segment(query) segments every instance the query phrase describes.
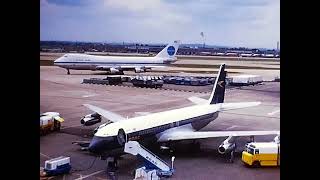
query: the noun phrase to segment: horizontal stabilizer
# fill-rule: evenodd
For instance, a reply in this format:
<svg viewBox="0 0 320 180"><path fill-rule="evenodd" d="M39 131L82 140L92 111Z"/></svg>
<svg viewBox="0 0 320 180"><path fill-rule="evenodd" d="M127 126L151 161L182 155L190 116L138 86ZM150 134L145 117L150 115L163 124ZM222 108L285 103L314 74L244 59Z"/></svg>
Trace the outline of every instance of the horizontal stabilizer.
<svg viewBox="0 0 320 180"><path fill-rule="evenodd" d="M224 111L229 110L237 109L250 107L257 106L261 104L261 102L241 102L239 103L222 103L220 109L220 111Z"/></svg>
<svg viewBox="0 0 320 180"><path fill-rule="evenodd" d="M208 102L208 100L201 98L193 96L194 97L190 97L187 99L196 104L204 104Z"/></svg>
<svg viewBox="0 0 320 180"><path fill-rule="evenodd" d="M93 111L99 114L105 118L113 122L122 121L120 120L124 120L127 118L121 117L123 116L117 114L103 109L89 104L83 104L84 106Z"/></svg>
<svg viewBox="0 0 320 180"><path fill-rule="evenodd" d="M138 116L143 116L151 114L150 112L136 112L134 113Z"/></svg>

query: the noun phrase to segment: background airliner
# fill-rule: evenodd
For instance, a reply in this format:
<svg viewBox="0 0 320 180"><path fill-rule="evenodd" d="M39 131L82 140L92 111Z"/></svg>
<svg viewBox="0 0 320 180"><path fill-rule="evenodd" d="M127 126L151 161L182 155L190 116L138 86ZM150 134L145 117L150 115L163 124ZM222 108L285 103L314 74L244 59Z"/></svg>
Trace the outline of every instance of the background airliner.
<svg viewBox="0 0 320 180"><path fill-rule="evenodd" d="M54 65L67 69L67 73L70 74L70 69L79 70L97 70L108 71L112 73L119 73L123 74L123 70L133 70L137 73L138 72L143 72L149 69L156 67L165 67L165 65L175 62L177 59L175 56L178 50L179 45L180 41L174 41L174 43L168 45L154 57L139 57L117 56L100 56L84 54L72 53L66 54L54 61Z"/></svg>
<svg viewBox="0 0 320 180"><path fill-rule="evenodd" d="M118 152L117 149L123 152L123 146L128 141L135 141L142 142L149 138L153 139L158 142L169 142L183 140L190 140L206 138L223 137L229 137L219 146L218 151L222 154L234 147L234 143L231 142L232 137L245 136L279 134L279 131L199 131L218 117L219 112L235 109L260 105L260 102L224 103L224 99L226 82L226 77L225 64L220 65L219 73L215 81L211 95L209 100L196 97L194 97L188 99L197 105L156 113L150 114L142 116L130 118L125 118L120 115L111 112L89 104L83 104L88 108L104 117L112 122L103 124L96 128L94 136L90 143L88 150L94 153L101 154L108 157L111 156L112 152Z"/></svg>

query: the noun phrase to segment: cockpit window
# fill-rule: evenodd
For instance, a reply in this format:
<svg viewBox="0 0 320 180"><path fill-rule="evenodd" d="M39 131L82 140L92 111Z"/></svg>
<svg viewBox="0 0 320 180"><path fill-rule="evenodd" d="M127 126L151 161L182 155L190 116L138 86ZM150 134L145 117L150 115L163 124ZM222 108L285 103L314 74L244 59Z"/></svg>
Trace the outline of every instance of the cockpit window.
<svg viewBox="0 0 320 180"><path fill-rule="evenodd" d="M251 154L255 153L254 152L254 149L249 147L247 147L246 151Z"/></svg>

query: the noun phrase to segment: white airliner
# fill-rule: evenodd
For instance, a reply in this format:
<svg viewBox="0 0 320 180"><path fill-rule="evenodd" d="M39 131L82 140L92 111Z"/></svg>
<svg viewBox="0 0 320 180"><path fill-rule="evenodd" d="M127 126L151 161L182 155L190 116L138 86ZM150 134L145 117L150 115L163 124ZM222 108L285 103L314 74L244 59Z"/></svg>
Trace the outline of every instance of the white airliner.
<svg viewBox="0 0 320 180"><path fill-rule="evenodd" d="M215 81L211 95L209 100L196 97L194 97L188 99L197 105L167 111L130 118L126 118L119 115L89 104L83 104L88 108L104 117L112 122L103 124L96 128L94 136L91 141L87 149L91 152L99 154L106 154L117 149L121 149L127 141L132 140L140 142L152 137L158 142L164 142L184 140L189 140L220 137L229 137L219 146L218 151L223 154L234 147L234 143L229 141L232 137L262 135L279 134L279 131L198 131L207 125L212 121L217 118L219 112L235 109L256 106L261 102L224 103L224 99L226 80L225 64L222 64L220 68L219 73Z"/></svg>
<svg viewBox="0 0 320 180"><path fill-rule="evenodd" d="M66 54L59 58L54 61L54 65L67 69L67 73L70 74L70 69L79 70L95 70L108 71L112 73L119 73L123 74L123 70L133 70L137 73L138 72L143 72L149 69L156 67L164 67L168 64L175 62L177 59L175 56L177 52L179 45L180 41L174 41L174 43L168 45L154 57L139 57L117 56L99 56L93 55L72 53Z"/></svg>

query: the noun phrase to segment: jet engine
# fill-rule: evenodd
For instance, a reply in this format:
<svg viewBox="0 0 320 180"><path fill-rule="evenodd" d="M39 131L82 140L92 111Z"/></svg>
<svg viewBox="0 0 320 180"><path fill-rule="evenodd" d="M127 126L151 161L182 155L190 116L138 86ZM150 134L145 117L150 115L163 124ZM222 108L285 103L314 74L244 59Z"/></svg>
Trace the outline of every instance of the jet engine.
<svg viewBox="0 0 320 180"><path fill-rule="evenodd" d="M80 120L81 124L83 124L85 126L90 126L95 124L101 122L101 115L100 115L97 113L92 113L94 114L89 114L85 116Z"/></svg>
<svg viewBox="0 0 320 180"><path fill-rule="evenodd" d="M97 66L95 70L101 70L106 71L110 69L109 67L101 66Z"/></svg>
<svg viewBox="0 0 320 180"><path fill-rule="evenodd" d="M278 143L279 145L280 143L280 135L279 135L274 138L274 142Z"/></svg>
<svg viewBox="0 0 320 180"><path fill-rule="evenodd" d="M135 73L145 72L144 71L146 70L143 68L135 68Z"/></svg>
<svg viewBox="0 0 320 180"><path fill-rule="evenodd" d="M234 142L234 138L231 136L229 136L218 148L218 152L221 154L226 154L224 153L229 152L236 149L236 144Z"/></svg>

